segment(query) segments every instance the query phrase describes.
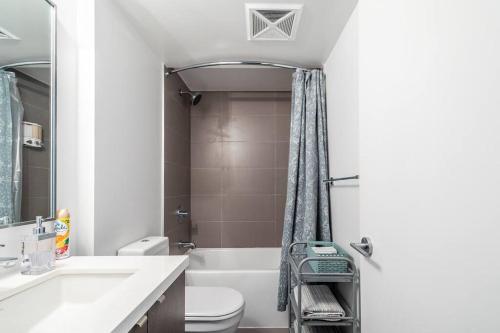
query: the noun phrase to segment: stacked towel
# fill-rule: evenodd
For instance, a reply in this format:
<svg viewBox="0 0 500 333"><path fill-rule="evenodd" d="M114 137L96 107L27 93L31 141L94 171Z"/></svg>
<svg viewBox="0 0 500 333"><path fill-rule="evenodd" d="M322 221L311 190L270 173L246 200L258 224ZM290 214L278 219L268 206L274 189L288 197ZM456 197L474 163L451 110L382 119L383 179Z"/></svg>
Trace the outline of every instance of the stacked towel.
<svg viewBox="0 0 500 333"><path fill-rule="evenodd" d="M314 253L319 254L329 254L327 255L337 254L337 250L332 246L326 246L322 247L311 247L311 249Z"/></svg>
<svg viewBox="0 0 500 333"><path fill-rule="evenodd" d="M303 324L301 333L339 333L341 332L339 328L338 327L326 326L308 326L304 325ZM294 332L298 332L298 325L297 321L294 321Z"/></svg>
<svg viewBox="0 0 500 333"><path fill-rule="evenodd" d="M345 312L327 285L302 285L302 315L304 319L319 319L331 321L338 321L345 317ZM295 286L294 291L295 299L298 300L298 288Z"/></svg>

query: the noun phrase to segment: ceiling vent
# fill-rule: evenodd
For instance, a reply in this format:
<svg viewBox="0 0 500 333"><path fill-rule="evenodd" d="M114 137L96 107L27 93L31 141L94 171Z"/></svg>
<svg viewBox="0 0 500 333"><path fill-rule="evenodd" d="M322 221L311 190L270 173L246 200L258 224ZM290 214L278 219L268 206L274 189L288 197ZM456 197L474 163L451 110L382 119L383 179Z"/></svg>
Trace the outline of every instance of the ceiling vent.
<svg viewBox="0 0 500 333"><path fill-rule="evenodd" d="M11 33L7 30L1 27L0 28L0 40L11 39L16 40L20 39L18 37Z"/></svg>
<svg viewBox="0 0 500 333"><path fill-rule="evenodd" d="M282 40L287 41L294 40L297 30L302 10L302 4L246 4L248 40L264 40L273 41Z"/></svg>

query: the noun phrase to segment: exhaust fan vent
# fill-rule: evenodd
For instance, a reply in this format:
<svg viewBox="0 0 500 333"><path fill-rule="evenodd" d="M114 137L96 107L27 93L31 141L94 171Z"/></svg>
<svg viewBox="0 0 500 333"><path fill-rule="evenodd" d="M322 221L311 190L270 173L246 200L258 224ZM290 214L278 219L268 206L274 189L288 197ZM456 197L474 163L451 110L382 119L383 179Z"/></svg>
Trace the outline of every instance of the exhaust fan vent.
<svg viewBox="0 0 500 333"><path fill-rule="evenodd" d="M279 22L277 26L278 26L278 28L290 36L292 35L295 18L295 14L293 13L290 15L289 15Z"/></svg>
<svg viewBox="0 0 500 333"><path fill-rule="evenodd" d="M247 18L247 22L248 40L266 40L270 41L281 40L287 41L296 39L295 38L302 9L302 5L293 4L289 5L283 4L246 4Z"/></svg>
<svg viewBox="0 0 500 333"><path fill-rule="evenodd" d="M19 38L13 34L11 33L7 30L1 27L0 28L0 40L9 39L18 40Z"/></svg>
<svg viewBox="0 0 500 333"><path fill-rule="evenodd" d="M267 28L268 26L265 20L260 17L262 16L258 16L254 14L253 13L252 19L253 27L252 25L253 30L252 31L252 35L257 35Z"/></svg>
<svg viewBox="0 0 500 333"><path fill-rule="evenodd" d="M263 16L269 21L273 22L274 23L279 20L283 18L292 11L288 10L257 10L257 12Z"/></svg>

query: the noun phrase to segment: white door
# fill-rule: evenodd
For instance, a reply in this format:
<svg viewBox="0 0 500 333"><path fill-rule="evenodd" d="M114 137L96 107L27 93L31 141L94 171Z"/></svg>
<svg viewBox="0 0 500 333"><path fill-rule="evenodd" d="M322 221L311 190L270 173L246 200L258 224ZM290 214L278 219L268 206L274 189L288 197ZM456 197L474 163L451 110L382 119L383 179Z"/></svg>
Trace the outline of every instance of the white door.
<svg viewBox="0 0 500 333"><path fill-rule="evenodd" d="M396 0L361 0L358 5L359 21L359 92L360 236L370 236L375 249L372 258L360 258L362 333L453 333L500 332L500 9L500 1Z"/></svg>

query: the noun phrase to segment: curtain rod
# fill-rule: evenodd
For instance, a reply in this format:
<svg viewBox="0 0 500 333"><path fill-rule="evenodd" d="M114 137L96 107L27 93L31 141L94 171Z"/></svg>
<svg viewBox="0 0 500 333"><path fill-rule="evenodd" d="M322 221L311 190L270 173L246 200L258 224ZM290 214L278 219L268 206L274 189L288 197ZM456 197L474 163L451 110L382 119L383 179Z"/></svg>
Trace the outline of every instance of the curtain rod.
<svg viewBox="0 0 500 333"><path fill-rule="evenodd" d="M202 63L183 67L176 69L166 70L165 76L176 73L191 69L210 67L216 66L237 65L243 65L262 66L279 68L292 69L310 70L315 69L322 69L320 68L306 68L292 65L277 63L266 62L254 61L219 61L221 62L216 62Z"/></svg>
<svg viewBox="0 0 500 333"><path fill-rule="evenodd" d="M45 60L41 60L43 61L30 61L14 63L9 64L0 66L0 70L2 70L8 68L19 67L35 65L44 65L51 64L51 61Z"/></svg>

